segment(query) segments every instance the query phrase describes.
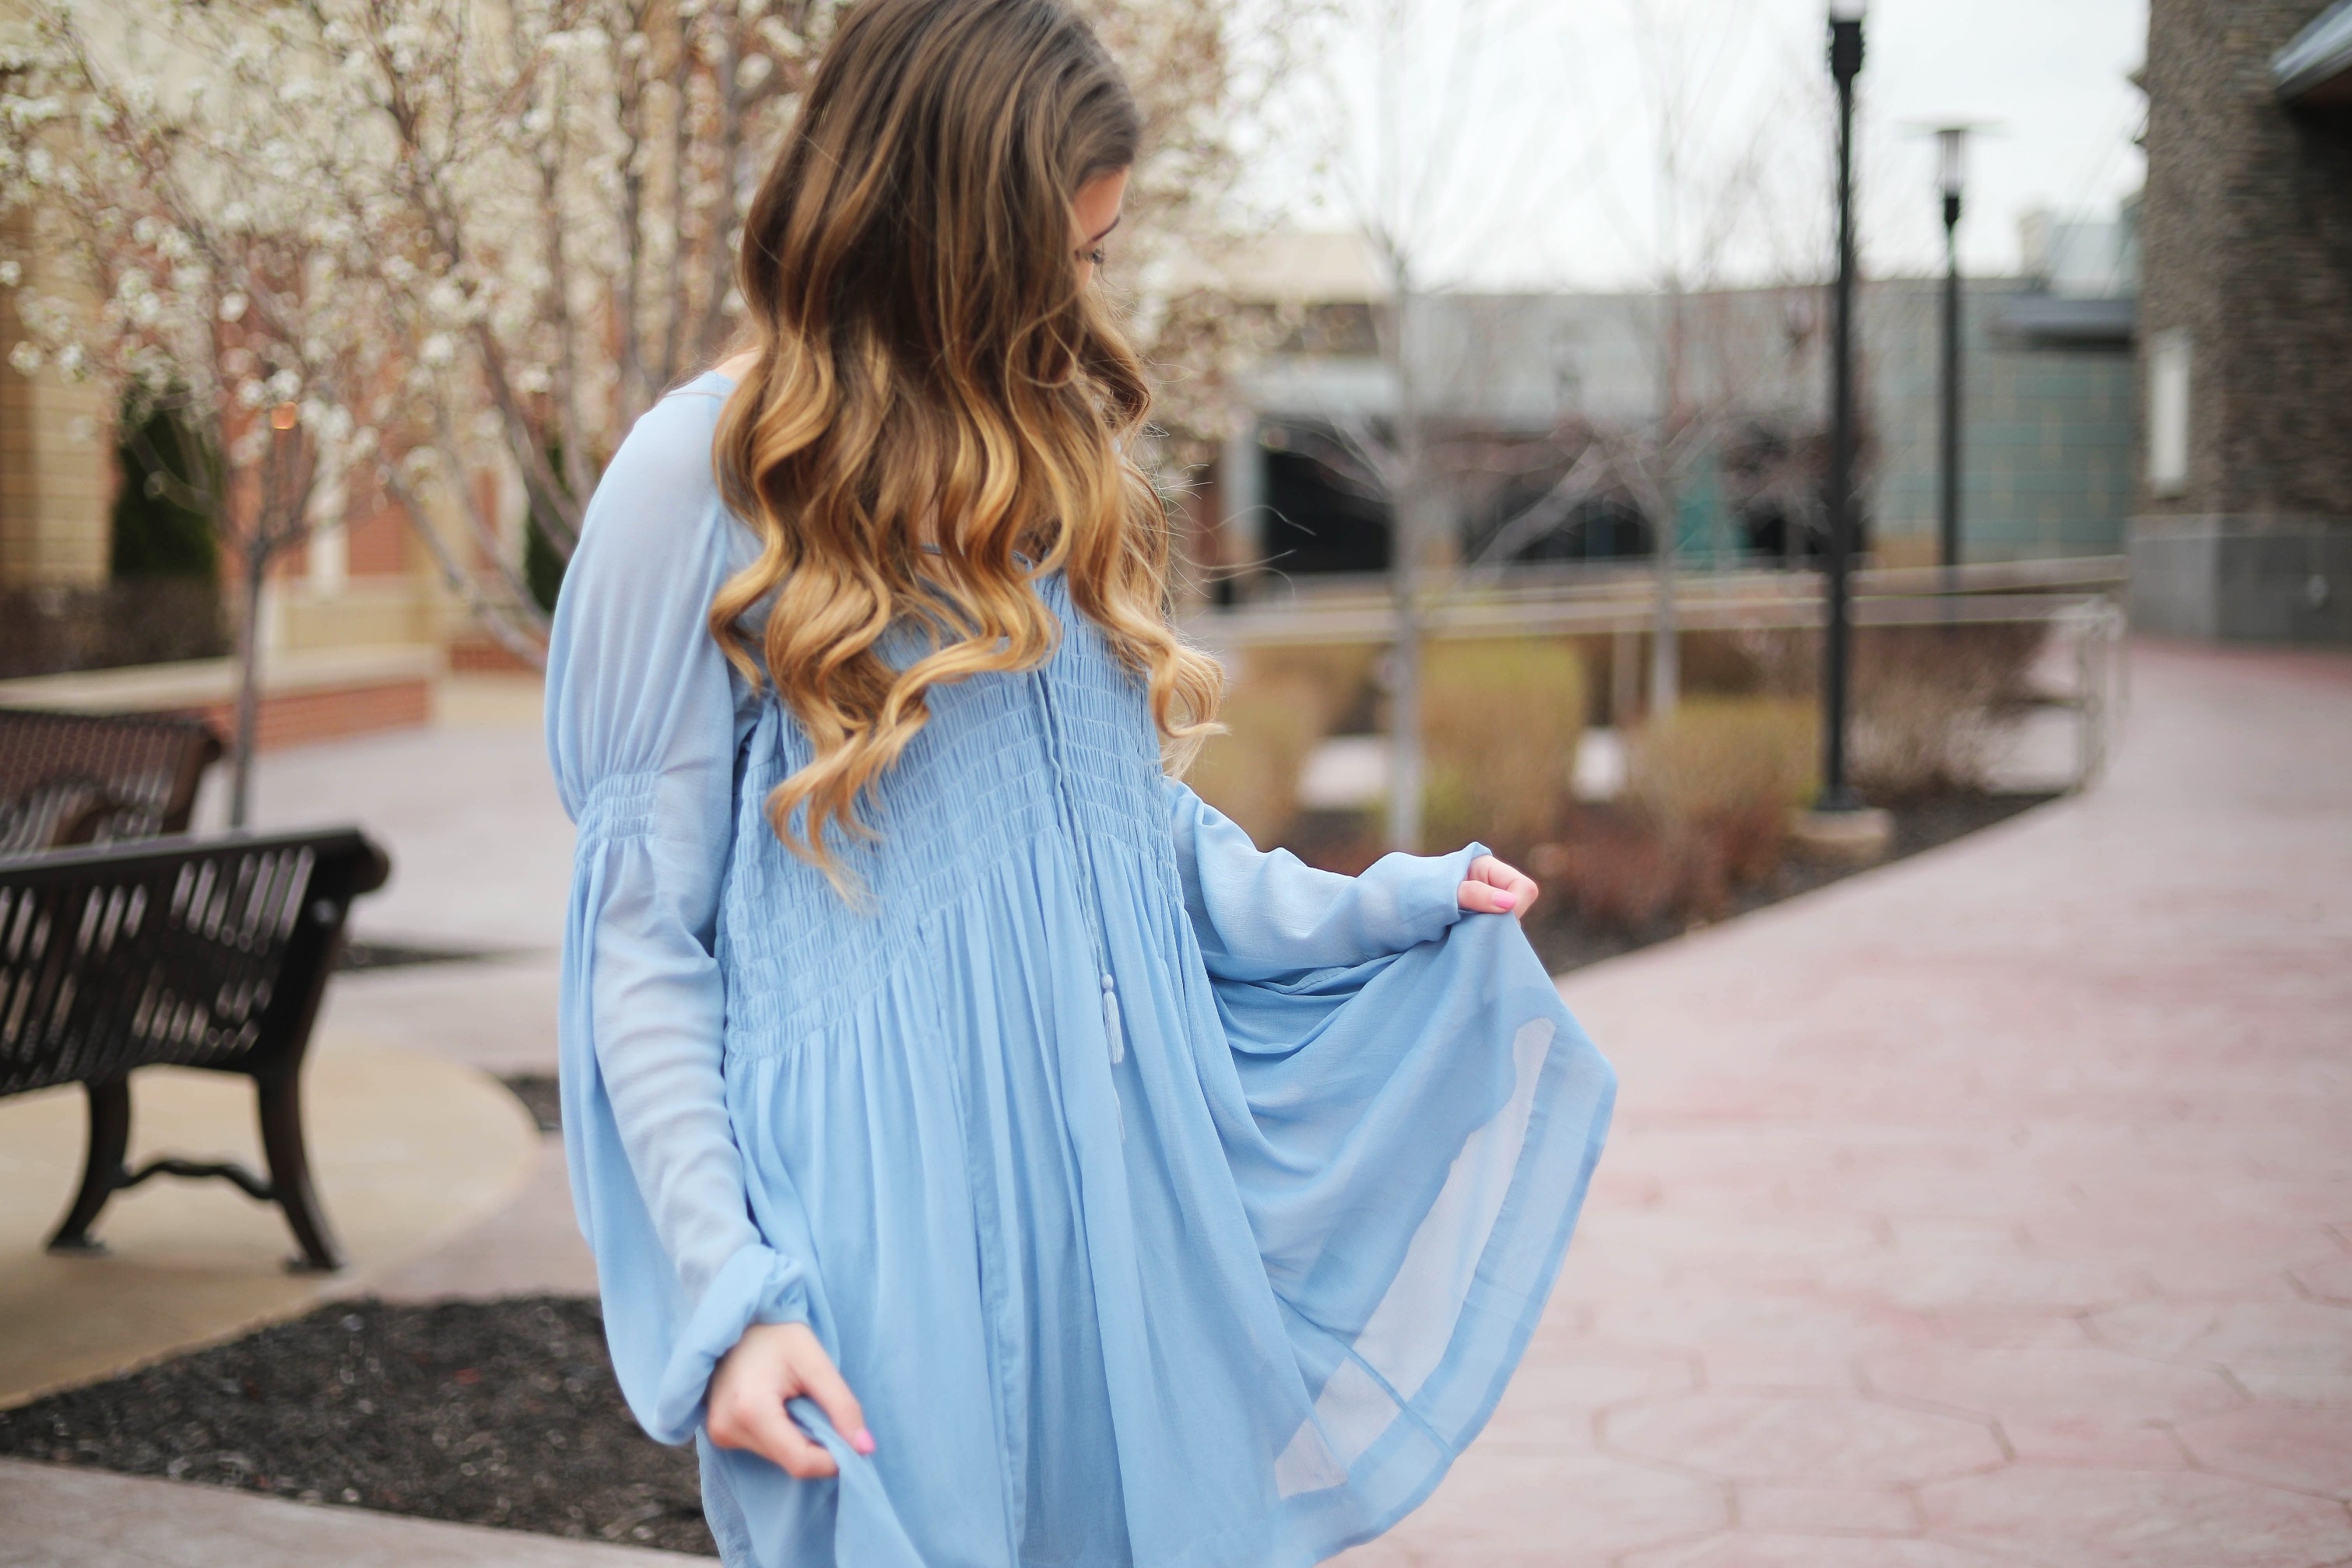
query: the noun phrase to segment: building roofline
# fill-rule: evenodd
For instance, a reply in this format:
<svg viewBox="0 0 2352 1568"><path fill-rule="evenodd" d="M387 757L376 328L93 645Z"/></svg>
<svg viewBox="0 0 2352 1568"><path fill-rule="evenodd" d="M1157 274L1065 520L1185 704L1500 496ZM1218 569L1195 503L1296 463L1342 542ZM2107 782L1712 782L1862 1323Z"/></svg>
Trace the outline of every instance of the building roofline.
<svg viewBox="0 0 2352 1568"><path fill-rule="evenodd" d="M2136 296L2079 298L2028 294L2011 298L1993 319L1993 335L2026 347L2054 348L2110 348L2129 346L2137 328L2137 304Z"/></svg>

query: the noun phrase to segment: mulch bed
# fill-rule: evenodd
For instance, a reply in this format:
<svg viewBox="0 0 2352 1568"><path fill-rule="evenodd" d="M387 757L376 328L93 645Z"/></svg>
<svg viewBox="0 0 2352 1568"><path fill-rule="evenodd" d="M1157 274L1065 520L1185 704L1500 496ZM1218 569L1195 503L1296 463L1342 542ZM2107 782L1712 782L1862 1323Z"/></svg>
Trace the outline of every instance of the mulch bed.
<svg viewBox="0 0 2352 1568"><path fill-rule="evenodd" d="M457 947L372 941L348 938L337 960L336 968L344 971L364 971L447 963L478 961L500 956L493 950L470 947Z"/></svg>
<svg viewBox="0 0 2352 1568"><path fill-rule="evenodd" d="M1885 864L1944 844L2058 798L2046 793L1960 795L1893 808L1893 840ZM1559 975L1687 933L1696 925L1661 923L1638 933L1596 928L1578 919L1570 900L1560 898L1539 903L1527 928L1530 941L1550 973ZM1763 881L1734 889L1724 919L1775 904L1873 868L1867 865L1803 858L1792 852Z"/></svg>
<svg viewBox="0 0 2352 1568"><path fill-rule="evenodd" d="M593 1301L548 1297L418 1306L362 1301L337 1305L158 1366L0 1412L0 1455L217 1484L303 1500L716 1556L703 1517L693 1451L653 1444L630 1417L611 1374L599 1312ZM1893 856L1913 854L2017 814L2049 796L1977 796L1897 810ZM1681 933L1678 926L1630 935L1586 930L1560 910L1529 925L1529 936L1553 972L1564 972ZM1761 907L1854 873L1856 867L1791 859L1764 881L1737 892L1734 913ZM553 1079L530 1074L506 1080L545 1130L558 1126Z"/></svg>
<svg viewBox="0 0 2352 1568"><path fill-rule="evenodd" d="M1559 975L1685 934L1709 922L1662 920L1638 929L1597 925L1582 918L1564 888L1552 887L1526 925L1527 936L1551 974ZM1893 841L1883 864L1940 845L2056 798L2046 793L1960 795L1891 808ZM1308 863L1349 875L1362 871L1384 852L1365 838L1364 817L1357 812L1307 812L1293 822L1284 844ZM1774 904L1872 868L1867 864L1804 859L1792 852L1761 881L1734 887L1719 920Z"/></svg>
<svg viewBox="0 0 2352 1568"><path fill-rule="evenodd" d="M702 1516L694 1452L654 1444L633 1423L612 1376L595 1302L558 1297L415 1306L365 1301L339 1304L161 1365L0 1412L0 1455L227 1486L301 1500L717 1556Z"/></svg>
<svg viewBox="0 0 2352 1568"><path fill-rule="evenodd" d="M521 1101L541 1133L558 1132L562 1128L559 1082L553 1075L534 1073L507 1075L499 1082Z"/></svg>

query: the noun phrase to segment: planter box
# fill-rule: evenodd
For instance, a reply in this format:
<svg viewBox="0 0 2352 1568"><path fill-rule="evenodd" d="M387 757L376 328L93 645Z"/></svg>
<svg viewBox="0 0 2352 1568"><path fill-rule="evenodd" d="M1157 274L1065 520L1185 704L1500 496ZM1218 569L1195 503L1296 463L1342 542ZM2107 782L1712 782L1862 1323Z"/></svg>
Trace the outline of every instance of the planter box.
<svg viewBox="0 0 2352 1568"><path fill-rule="evenodd" d="M386 647L284 651L264 654L257 737L258 749L268 750L366 733L429 724L443 662L438 649L397 644ZM236 673L233 659L205 659L0 681L0 706L98 713L161 713L200 716L229 738L235 720Z"/></svg>

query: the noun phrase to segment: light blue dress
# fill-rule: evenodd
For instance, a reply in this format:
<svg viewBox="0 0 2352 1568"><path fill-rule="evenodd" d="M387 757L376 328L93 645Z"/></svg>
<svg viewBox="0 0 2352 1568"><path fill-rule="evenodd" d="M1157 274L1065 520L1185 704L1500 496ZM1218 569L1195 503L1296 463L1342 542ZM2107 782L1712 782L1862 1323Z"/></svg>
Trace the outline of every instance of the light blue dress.
<svg viewBox="0 0 2352 1568"><path fill-rule="evenodd" d="M1615 1083L1510 916L1461 914L1455 891L1479 845L1440 857L1391 856L1350 880L1267 852L1163 770L1143 696L1051 574L1038 587L1065 630L1042 668L934 689L931 716L868 809L882 838L845 858L877 897L857 911L773 839L761 803L808 753L793 720L733 674L705 627L712 594L755 550L712 481L711 435L729 382L712 372L667 397L640 421L602 478L560 599L549 663L548 739L562 800L579 826L560 1022L564 1135L580 1222L593 1249L621 1390L654 1437L699 1441L706 1508L726 1563L750 1568L1294 1568L1381 1531L1424 1498L1492 1411L1548 1297L1602 1142ZM841 1464L839 1479L805 1482L699 1433L709 1375L748 1323L808 1322L862 1401L878 1451L858 1457L805 1399L792 1407Z"/></svg>

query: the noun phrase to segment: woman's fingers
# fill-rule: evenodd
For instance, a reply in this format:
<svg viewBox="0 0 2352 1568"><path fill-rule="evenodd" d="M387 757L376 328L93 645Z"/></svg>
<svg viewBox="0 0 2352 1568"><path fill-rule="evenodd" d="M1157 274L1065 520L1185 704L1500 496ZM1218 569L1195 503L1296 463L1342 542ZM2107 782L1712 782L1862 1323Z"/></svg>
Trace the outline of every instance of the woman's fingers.
<svg viewBox="0 0 2352 1568"><path fill-rule="evenodd" d="M1523 917L1537 900L1540 891L1537 883L1526 874L1497 862L1497 865L1508 874L1511 880L1506 889L1515 899L1515 913Z"/></svg>
<svg viewBox="0 0 2352 1568"><path fill-rule="evenodd" d="M720 1362L712 1377L706 1424L712 1441L720 1447L758 1452L797 1478L809 1479L836 1475L835 1459L788 1415L785 1401L804 1395L814 1399L843 1438L862 1455L875 1451L858 1404L813 1331L803 1322L751 1325Z"/></svg>
<svg viewBox="0 0 2352 1568"><path fill-rule="evenodd" d="M741 1445L765 1457L798 1479L816 1479L836 1475L839 1468L830 1453L797 1426L780 1401L758 1411L750 1420L751 1441Z"/></svg>
<svg viewBox="0 0 2352 1568"><path fill-rule="evenodd" d="M1468 878L1461 883L1456 895L1460 907L1467 911L1481 913L1510 913L1523 917L1540 892L1534 881L1493 855L1482 855L1471 863Z"/></svg>
<svg viewBox="0 0 2352 1568"><path fill-rule="evenodd" d="M1465 880L1458 888L1458 904L1463 910L1477 913L1508 913L1515 907L1516 900L1502 889L1479 880Z"/></svg>
<svg viewBox="0 0 2352 1568"><path fill-rule="evenodd" d="M861 1406L830 1359L812 1333L804 1345L797 1348L789 1364L799 1376L803 1391L815 1401L840 1435L859 1454L872 1454L876 1444L866 1427Z"/></svg>
<svg viewBox="0 0 2352 1568"><path fill-rule="evenodd" d="M782 1393L772 1390L762 1392L741 1380L714 1389L706 1427L716 1446L757 1453L794 1475L805 1478L835 1474L836 1469L830 1456L793 1421L784 1409Z"/></svg>

